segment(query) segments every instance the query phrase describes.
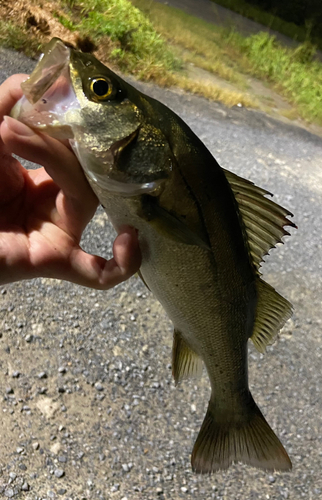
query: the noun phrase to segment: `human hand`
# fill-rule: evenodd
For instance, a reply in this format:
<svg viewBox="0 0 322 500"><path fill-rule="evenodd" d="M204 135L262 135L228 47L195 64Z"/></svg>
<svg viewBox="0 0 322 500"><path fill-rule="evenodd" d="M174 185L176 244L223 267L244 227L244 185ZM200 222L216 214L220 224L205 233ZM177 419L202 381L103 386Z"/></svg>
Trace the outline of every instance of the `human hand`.
<svg viewBox="0 0 322 500"><path fill-rule="evenodd" d="M20 87L21 82L26 79L26 75L14 75L6 80L0 87L0 284L38 277L56 278L99 289L108 289L129 278L140 266L141 258L136 231L129 227L124 227L113 243L113 259L107 260L98 256L88 254L80 248L79 243L84 229L95 213L98 201L90 187L75 156L66 145L50 137L35 132L25 125L9 117L4 118L22 94ZM43 166L36 170L27 170L13 157L12 153Z"/></svg>

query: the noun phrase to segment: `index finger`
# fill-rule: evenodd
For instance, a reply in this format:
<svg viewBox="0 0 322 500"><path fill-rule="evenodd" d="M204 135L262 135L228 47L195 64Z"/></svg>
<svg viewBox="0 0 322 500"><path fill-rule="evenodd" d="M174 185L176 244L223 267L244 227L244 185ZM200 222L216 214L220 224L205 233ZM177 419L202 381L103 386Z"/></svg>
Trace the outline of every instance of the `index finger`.
<svg viewBox="0 0 322 500"><path fill-rule="evenodd" d="M22 96L22 90L20 86L22 82L26 80L28 76L27 74L17 74L11 76L0 85L0 122L2 122L4 115L9 115L12 108L15 104Z"/></svg>

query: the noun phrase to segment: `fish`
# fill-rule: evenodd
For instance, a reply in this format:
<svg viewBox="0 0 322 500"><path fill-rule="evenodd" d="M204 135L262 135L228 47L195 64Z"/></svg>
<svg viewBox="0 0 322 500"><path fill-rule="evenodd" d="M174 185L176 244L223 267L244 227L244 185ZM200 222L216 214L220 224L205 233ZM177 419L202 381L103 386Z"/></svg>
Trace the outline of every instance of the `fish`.
<svg viewBox="0 0 322 500"><path fill-rule="evenodd" d="M174 325L172 357L172 372L176 384L187 378L200 376L205 366L210 382L211 394L207 411L192 451L191 462L193 471L204 474L226 469L233 463L240 462L265 470L289 471L292 466L289 456L252 397L248 382L248 339L262 354L292 314L292 305L261 278L260 267L264 256L289 233L284 227L297 227L289 218L292 214L268 198L269 192L221 167L207 148L182 119L162 103L142 93L100 62L91 54L81 52L55 37L48 45L34 71L22 85L24 96L13 108L11 115L36 130L62 140L68 139L92 188L116 230L127 224L137 229L142 256L139 276L162 305Z"/></svg>

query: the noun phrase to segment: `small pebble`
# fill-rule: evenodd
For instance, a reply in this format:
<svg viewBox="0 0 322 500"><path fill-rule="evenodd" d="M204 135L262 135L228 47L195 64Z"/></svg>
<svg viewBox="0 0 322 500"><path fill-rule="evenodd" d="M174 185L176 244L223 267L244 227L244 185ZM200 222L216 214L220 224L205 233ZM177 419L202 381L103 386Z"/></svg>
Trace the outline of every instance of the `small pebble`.
<svg viewBox="0 0 322 500"><path fill-rule="evenodd" d="M39 373L38 376L39 379L43 379L47 378L47 373L44 371L43 371Z"/></svg>
<svg viewBox="0 0 322 500"><path fill-rule="evenodd" d="M21 487L21 490L24 491L29 491L29 484L26 482L24 482Z"/></svg>
<svg viewBox="0 0 322 500"><path fill-rule="evenodd" d="M33 338L33 335L27 334L25 337L25 341L28 343L32 342Z"/></svg>
<svg viewBox="0 0 322 500"><path fill-rule="evenodd" d="M64 495L67 491L66 489L62 488L60 489L56 492L60 495Z"/></svg>
<svg viewBox="0 0 322 500"><path fill-rule="evenodd" d="M4 495L9 498L10 498L14 497L15 493L13 489L11 488L9 488L5 490Z"/></svg>
<svg viewBox="0 0 322 500"><path fill-rule="evenodd" d="M15 371L12 373L12 377L15 378L19 378L21 374L19 371Z"/></svg>
<svg viewBox="0 0 322 500"><path fill-rule="evenodd" d="M104 389L103 385L99 382L96 382L95 385L95 389L98 391L103 391Z"/></svg>
<svg viewBox="0 0 322 500"><path fill-rule="evenodd" d="M58 369L58 372L62 374L65 374L67 370L64 366L60 366Z"/></svg>
<svg viewBox="0 0 322 500"><path fill-rule="evenodd" d="M23 453L24 449L25 448L20 447L17 447L16 452L19 454Z"/></svg>
<svg viewBox="0 0 322 500"><path fill-rule="evenodd" d="M60 478L64 476L65 474L64 470L60 469L56 469L54 472L55 477Z"/></svg>
<svg viewBox="0 0 322 500"><path fill-rule="evenodd" d="M39 443L38 442L34 442L32 445L33 449L36 450L39 448Z"/></svg>
<svg viewBox="0 0 322 500"><path fill-rule="evenodd" d="M12 481L16 479L17 475L16 473L12 472L11 473L10 471L9 476Z"/></svg>
<svg viewBox="0 0 322 500"><path fill-rule="evenodd" d="M6 390L6 394L13 394L14 392L13 388L9 387L7 387Z"/></svg>

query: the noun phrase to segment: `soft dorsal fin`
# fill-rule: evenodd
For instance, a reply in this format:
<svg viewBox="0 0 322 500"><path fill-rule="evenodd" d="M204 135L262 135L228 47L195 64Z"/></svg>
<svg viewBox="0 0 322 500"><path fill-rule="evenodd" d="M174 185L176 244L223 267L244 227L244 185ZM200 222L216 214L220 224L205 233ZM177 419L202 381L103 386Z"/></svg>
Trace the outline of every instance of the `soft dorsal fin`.
<svg viewBox="0 0 322 500"><path fill-rule="evenodd" d="M175 380L175 384L184 379L192 377L200 377L202 373L203 366L203 362L201 358L191 349L183 338L180 332L175 328L173 338L172 363L172 370L173 376Z"/></svg>
<svg viewBox="0 0 322 500"><path fill-rule="evenodd" d="M264 281L258 278L256 283L258 298L253 333L251 338L255 346L259 352L264 353L267 346L273 343L277 334L282 327L292 314L292 305L272 287Z"/></svg>
<svg viewBox="0 0 322 500"><path fill-rule="evenodd" d="M293 215L290 212L264 196L272 194L267 191L254 185L253 183L234 174L224 169L225 175L230 185L238 204L240 213L246 229L251 256L256 269L258 270L263 259L263 256L267 254L271 248L274 248L277 243L282 243L282 237L290 234L283 228L286 226L296 227L294 223L286 217Z"/></svg>

